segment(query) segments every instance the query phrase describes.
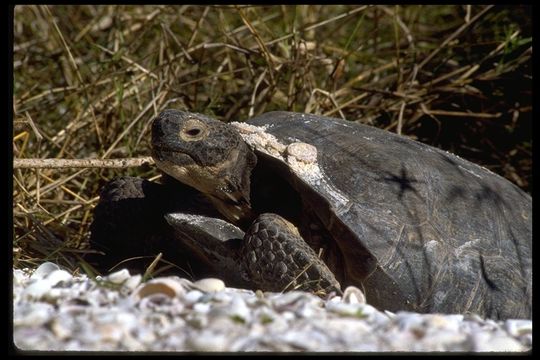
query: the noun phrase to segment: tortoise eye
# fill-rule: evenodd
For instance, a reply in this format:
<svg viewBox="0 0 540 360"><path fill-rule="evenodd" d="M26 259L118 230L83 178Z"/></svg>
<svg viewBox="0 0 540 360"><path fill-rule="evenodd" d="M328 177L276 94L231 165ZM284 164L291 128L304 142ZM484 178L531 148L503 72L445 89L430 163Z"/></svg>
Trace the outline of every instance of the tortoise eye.
<svg viewBox="0 0 540 360"><path fill-rule="evenodd" d="M194 119L189 119L186 123L180 132L180 137L185 141L196 141L205 138L208 132L208 128L206 124L198 120Z"/></svg>
<svg viewBox="0 0 540 360"><path fill-rule="evenodd" d="M191 136L195 136L199 135L202 131L201 129L197 128L191 128L193 129L188 129L184 132L188 135Z"/></svg>

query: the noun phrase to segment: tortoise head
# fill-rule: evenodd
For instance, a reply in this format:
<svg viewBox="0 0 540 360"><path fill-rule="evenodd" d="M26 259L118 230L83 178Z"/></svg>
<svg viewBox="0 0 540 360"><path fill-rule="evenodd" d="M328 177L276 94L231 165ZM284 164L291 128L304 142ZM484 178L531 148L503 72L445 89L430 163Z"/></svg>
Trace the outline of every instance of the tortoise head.
<svg viewBox="0 0 540 360"><path fill-rule="evenodd" d="M203 115L175 110L165 110L154 119L152 125L152 155L158 168L179 181L193 187L209 197L219 211L232 222L237 223L244 221L251 216L250 193L250 178L251 172L257 160L255 155L243 140L237 131L229 125Z"/></svg>

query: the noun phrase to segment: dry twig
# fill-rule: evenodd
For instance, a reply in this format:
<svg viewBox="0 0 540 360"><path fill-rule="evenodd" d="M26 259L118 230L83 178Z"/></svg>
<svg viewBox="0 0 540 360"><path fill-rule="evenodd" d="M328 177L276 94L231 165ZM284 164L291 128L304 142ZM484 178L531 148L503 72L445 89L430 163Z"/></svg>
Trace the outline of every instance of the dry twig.
<svg viewBox="0 0 540 360"><path fill-rule="evenodd" d="M29 168L40 169L77 168L125 168L142 166L148 164L154 164L152 157L142 157L140 158L108 159L14 159L13 166L16 169L25 169Z"/></svg>

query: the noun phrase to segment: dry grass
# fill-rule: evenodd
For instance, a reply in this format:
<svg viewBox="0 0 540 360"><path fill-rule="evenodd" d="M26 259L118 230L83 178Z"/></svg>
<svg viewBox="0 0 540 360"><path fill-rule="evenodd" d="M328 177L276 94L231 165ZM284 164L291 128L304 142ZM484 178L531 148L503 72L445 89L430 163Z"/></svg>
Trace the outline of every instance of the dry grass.
<svg viewBox="0 0 540 360"><path fill-rule="evenodd" d="M14 17L14 109L13 146L15 158L102 159L148 156L149 121L164 108L179 108L209 114L225 121L239 120L271 110L288 110L342 117L388 129L451 151L479 163L508 178L527 191L531 191L531 84L532 78L531 7L437 6L89 6L16 6ZM88 230L101 185L118 175L157 176L157 172L150 166L126 169L15 169L13 175L14 266L33 266L48 258L76 270L80 253L84 251Z"/></svg>

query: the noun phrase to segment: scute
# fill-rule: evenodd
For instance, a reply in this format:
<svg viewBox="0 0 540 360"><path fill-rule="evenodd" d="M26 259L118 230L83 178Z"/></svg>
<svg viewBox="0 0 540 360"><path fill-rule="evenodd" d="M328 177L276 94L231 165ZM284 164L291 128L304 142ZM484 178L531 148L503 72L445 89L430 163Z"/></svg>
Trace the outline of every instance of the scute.
<svg viewBox="0 0 540 360"><path fill-rule="evenodd" d="M397 295L381 292L381 281L387 281L392 292L397 285L403 302L410 301L416 311L473 312L496 318L530 318L532 298L532 267L531 258L532 236L532 198L505 179L479 166L446 152L370 126L314 115L280 112L270 112L248 120L248 125L263 126L283 144L302 142L315 146L324 181L309 184L297 179L290 182L317 214L321 221L334 237L345 258L345 267L351 283L359 276L368 277L363 281L369 302L370 294L383 306L394 309ZM337 202L331 191L337 192L348 201ZM369 277L379 277L378 284Z"/></svg>

